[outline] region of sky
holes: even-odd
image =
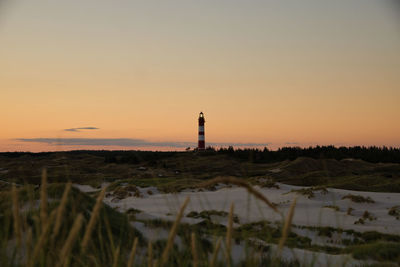
[[[394,0],[305,0],[269,1],[247,0],[146,1],[76,0],[0,0],[0,151],[50,151],[77,149],[128,149],[177,150],[195,146],[197,141],[197,120],[200,110],[205,114],[206,144],[277,148],[285,146],[337,145],[351,146],[355,145],[400,146],[400,3]]]

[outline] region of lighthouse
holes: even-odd
[[[199,127],[198,134],[198,150],[205,150],[205,132],[204,125],[205,121],[203,112],[200,112],[198,122]]]

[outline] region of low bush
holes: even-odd
[[[347,195],[342,197],[342,199],[348,199],[352,201],[352,202],[361,203],[375,203],[375,201],[371,198],[368,196],[369,197],[364,197],[360,195],[355,195],[349,194]]]
[[[394,206],[390,208],[388,212],[389,215],[396,217],[397,220],[400,220],[400,206]]]
[[[400,263],[400,243],[392,243],[386,242],[388,243],[377,243],[361,245],[350,248],[352,254],[355,259],[385,261],[394,261]]]

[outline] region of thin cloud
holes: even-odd
[[[172,147],[176,148],[197,147],[197,143],[193,142],[153,142],[141,139],[121,138],[21,138],[15,140],[25,142],[42,143],[50,145],[80,146],[110,146],[133,147]],[[207,143],[207,145],[217,147],[225,147],[229,146],[242,147],[262,147],[267,145],[270,143]]]
[[[79,146],[86,146],[84,145],[93,146],[111,146],[134,147],[157,147],[155,146],[164,147],[184,147],[191,146],[195,143],[185,142],[151,142],[144,140],[140,139],[120,138],[21,138],[16,141],[28,142],[43,143],[51,145],[56,145]]]
[[[79,128],[74,128],[64,129],[64,131],[75,132],[80,132],[82,130],[97,130],[100,128],[94,127],[77,127]]]

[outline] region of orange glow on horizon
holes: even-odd
[[[387,5],[372,1],[360,5],[353,1],[346,3],[328,3],[298,4],[256,2],[252,4],[236,3],[192,2],[183,4],[173,1],[156,5],[128,1],[117,3],[100,0],[95,7],[88,3],[72,3],[68,1],[37,3],[23,0],[9,6],[0,22],[0,120],[0,151],[19,150],[42,151],[63,149],[80,149],[84,146],[56,146],[40,143],[15,141],[22,138],[122,138],[141,139],[150,142],[197,142],[197,112],[204,111],[206,119],[206,143],[268,143],[272,149],[287,145],[355,145],[400,146],[399,102],[400,96],[400,45],[397,17]],[[91,149],[135,149],[137,147],[87,146]],[[63,129],[92,126],[100,129],[70,132]]]

